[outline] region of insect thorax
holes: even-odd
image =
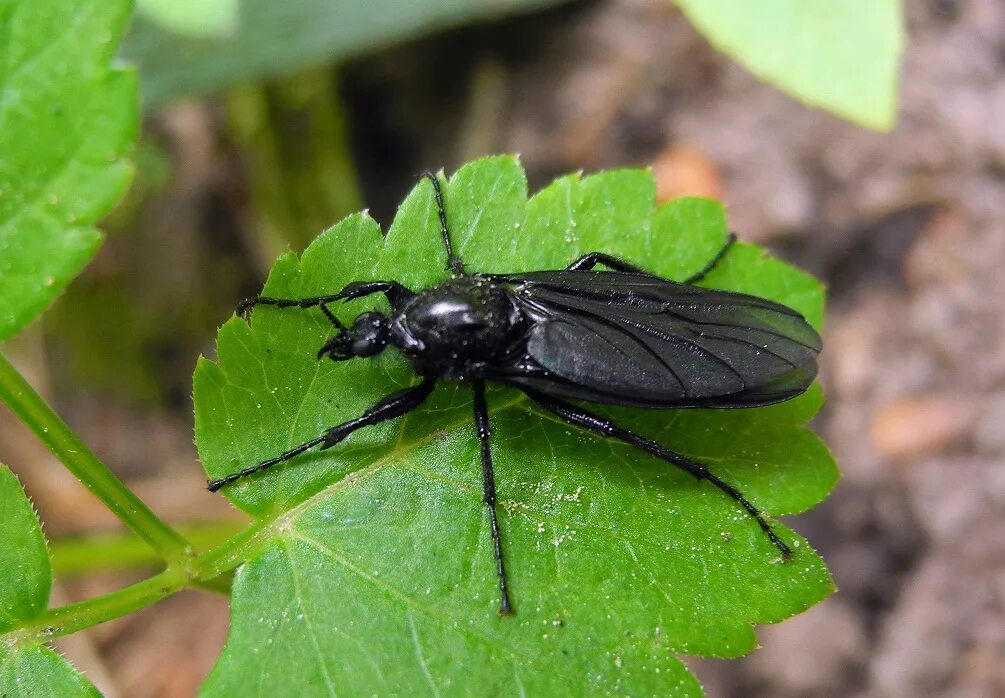
[[[480,366],[502,365],[515,354],[523,352],[524,320],[506,287],[482,277],[473,276],[457,278],[418,293],[396,310],[391,326],[392,342],[409,357],[420,374],[449,378],[467,378],[480,377]]]

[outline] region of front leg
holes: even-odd
[[[257,296],[245,299],[238,304],[237,313],[244,318],[256,305],[269,305],[282,308],[294,307],[307,308],[318,306],[330,321],[339,329],[344,329],[343,325],[328,308],[327,304],[339,301],[351,300],[382,292],[393,307],[402,301],[415,295],[411,290],[395,281],[373,281],[371,282],[354,282],[347,285],[339,293],[300,299],[288,299]]]

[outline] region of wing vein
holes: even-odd
[[[724,359],[705,347],[695,341],[676,333],[665,332],[652,327],[643,323],[626,318],[619,318],[619,320],[641,331],[664,340],[670,343],[672,337],[693,347],[699,352],[725,367],[739,379],[743,388],[741,389],[746,389],[747,385],[746,381],[739,371]],[[635,339],[643,345],[642,341]]]
[[[700,406],[750,406],[774,402],[805,391],[815,374],[815,356],[821,350],[815,331],[797,311],[776,302],[736,292],[706,289],[649,276],[612,272],[583,272],[555,270],[493,278],[510,286],[512,297],[536,330],[528,335],[527,358],[545,369],[540,377],[524,366],[516,375],[506,375],[507,382],[554,391],[556,395],[625,405]]]
[[[629,338],[651,356],[670,373],[687,395],[687,387],[675,370],[669,365],[663,357],[635,335],[625,330],[602,316],[570,306],[555,304],[563,309],[577,315],[590,318],[619,332],[624,336]],[[631,358],[626,352],[606,338],[598,334],[597,336],[618,350],[624,356]]]
[[[699,323],[703,325],[717,327],[733,327],[762,332],[778,338],[790,341],[814,352],[820,351],[818,347],[807,344],[794,337],[790,336],[769,328],[743,326],[724,322],[704,321],[704,320]],[[686,324],[697,324],[692,320],[690,320],[685,316],[668,308],[663,312]],[[720,335],[718,338],[727,339],[734,339]]]

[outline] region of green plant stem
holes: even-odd
[[[150,605],[185,588],[191,580],[187,572],[180,568],[171,568],[159,574],[106,595],[47,611],[16,629],[0,637],[0,641],[10,639],[19,644],[45,641],[58,636],[67,635],[128,614]]]
[[[232,586],[234,578],[234,572],[230,571],[219,576],[205,580],[196,580],[192,582],[192,588],[207,592],[223,595],[229,597],[232,591]]]
[[[267,546],[270,540],[270,527],[274,524],[273,520],[260,519],[255,521],[239,533],[219,546],[200,555],[196,559],[194,564],[199,580],[209,580],[226,573],[232,570],[251,557],[256,552]]]
[[[254,522],[215,548],[201,555],[187,566],[170,567],[162,573],[108,594],[81,602],[49,610],[21,626],[6,633],[0,634],[0,643],[10,641],[20,644],[46,642],[55,637],[66,635],[109,621],[153,604],[186,588],[193,588],[216,593],[229,593],[233,570],[269,542],[273,521],[260,520]]]
[[[185,568],[191,556],[190,548],[185,539],[154,514],[79,438],[58,416],[7,360],[0,354],[0,398],[17,418],[32,430],[36,435],[65,466],[77,478],[138,536],[163,557],[169,567]]]
[[[163,562],[160,556],[142,541],[130,533],[112,533],[80,537],[57,539],[50,543],[50,554],[53,574],[58,577],[72,577],[94,572],[149,569]],[[235,536],[245,525],[235,520],[221,520],[181,526],[177,530],[195,550],[207,550],[221,545]]]
[[[278,523],[276,519],[261,519],[255,521],[214,548],[200,555],[185,566],[173,566],[159,574],[106,595],[47,611],[24,625],[0,635],[0,642],[11,641],[18,643],[46,642],[54,637],[70,634],[119,617],[153,604],[183,589],[192,588],[218,593],[229,593],[232,577],[231,572],[242,563],[260,552],[271,541]],[[121,553],[122,560],[128,560],[133,553],[126,548]],[[74,552],[69,556],[64,556],[64,560],[72,560],[78,553]]]

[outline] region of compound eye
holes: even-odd
[[[389,332],[389,322],[387,317],[380,313],[374,312],[360,314],[356,319],[352,331],[354,338],[352,346],[352,353],[356,356],[371,356],[381,351],[387,343]]]
[[[374,342],[364,339],[353,342],[351,350],[352,355],[356,357],[365,357],[374,355],[380,351],[381,346]]]

